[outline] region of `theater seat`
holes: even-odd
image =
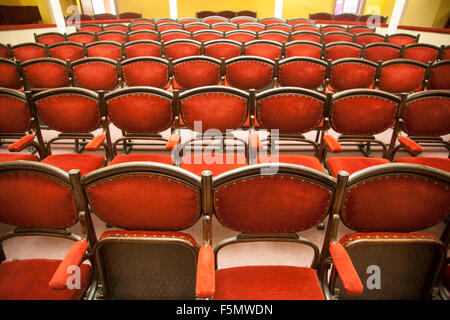
[[[268,155],[264,157],[257,157],[257,163],[267,163],[274,162],[287,163],[305,166],[326,173],[320,162],[318,158],[310,156],[290,155],[278,155],[277,160],[273,155]]]
[[[20,160],[35,161],[39,161],[39,159],[36,155],[28,154],[0,154],[0,162],[13,161]]]
[[[244,266],[217,270],[216,274],[215,283],[216,284],[214,300],[308,300],[323,300],[324,296],[320,287],[316,271],[310,268],[287,266]]]
[[[406,157],[404,158],[399,158],[395,160],[395,162],[410,163],[418,164],[436,168],[442,170],[449,172],[450,172],[450,159],[448,158],[426,157]]]
[[[140,161],[148,161],[169,164],[173,164],[173,162],[171,156],[167,155],[151,154],[123,154],[121,155],[117,155],[108,165],[108,166],[127,162]]]
[[[43,160],[41,162],[55,166],[63,170],[68,172],[72,169],[79,169],[81,174],[84,175],[90,172],[100,168],[105,165],[105,158],[101,156],[89,154],[58,154],[49,156]]]
[[[358,171],[372,166],[390,163],[389,160],[381,158],[356,157],[355,157],[335,157],[329,158],[326,162],[331,174],[336,178],[339,171],[345,171],[350,174]]]
[[[181,168],[185,169],[195,174],[200,176],[202,171],[206,170],[210,170],[213,174],[215,176],[230,170],[242,167],[247,165],[246,157],[242,154],[234,154],[233,161],[228,160],[226,154],[216,154],[209,160],[194,154],[183,156],[182,161]],[[210,164],[208,163],[214,161],[214,163]]]
[[[52,289],[48,284],[55,273],[62,260],[32,259],[27,260],[19,260],[0,263],[0,300],[78,300],[89,283],[92,275],[91,265],[85,264],[80,265],[81,284],[80,289],[64,289],[60,290]]]

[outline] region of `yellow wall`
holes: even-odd
[[[446,0],[442,0],[439,8],[434,20],[432,27],[441,28],[445,27],[446,22],[447,24],[448,19],[450,16],[450,1]]]
[[[284,0],[283,11],[283,18],[287,19],[298,18],[308,18],[309,14],[313,13],[322,12],[333,13],[334,8],[335,4],[335,0],[324,0],[320,1],[314,0]]]
[[[144,0],[146,1],[138,0],[116,0],[117,5],[118,13],[133,12],[142,13],[144,18],[148,18],[169,17],[170,15],[169,4],[169,0]]]
[[[432,26],[436,15],[441,4],[441,0],[410,0],[405,14],[400,24],[403,25],[413,26],[428,27]],[[447,1],[449,0],[442,0]]]
[[[391,16],[393,8],[394,8],[395,0],[367,0],[365,6],[363,13],[364,15],[371,14],[378,14],[382,16],[388,16],[388,21]]]
[[[228,1],[220,0],[178,0],[178,18],[189,17],[196,17],[196,12],[201,11],[221,11],[226,10],[237,11],[248,10],[257,12],[257,18],[272,17],[274,13],[274,8],[275,0],[226,0]]]

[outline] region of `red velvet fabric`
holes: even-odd
[[[116,66],[108,63],[98,62],[89,62],[78,65],[73,68],[73,74],[76,81],[80,86],[87,89],[96,91],[101,90],[110,90],[114,88],[117,84],[117,71]]]
[[[102,30],[101,26],[79,26],[81,27],[77,30],[80,31],[95,33],[99,33],[103,31]]]
[[[401,136],[400,136],[397,138],[400,144],[409,151],[414,154],[419,154],[423,152],[424,150],[424,148],[419,145],[421,144],[419,144],[413,140],[407,137]]]
[[[423,47],[418,46],[416,47],[406,48],[403,53],[403,54],[402,58],[407,59],[415,60],[421,62],[426,63],[435,61],[439,53],[439,50],[423,46]]]
[[[170,33],[160,35],[162,41],[167,42],[178,39],[190,39],[190,36],[184,33],[178,32],[168,32]]]
[[[370,34],[372,35],[365,34],[363,35],[356,35],[355,38],[355,42],[362,45],[365,44],[367,45],[373,43],[383,43],[384,41],[384,36],[376,34]],[[385,47],[381,47],[380,45],[380,48],[387,48]]]
[[[49,178],[42,174],[30,172],[17,171],[0,174],[0,206],[2,209],[0,212],[0,222],[16,226],[51,228],[65,228],[74,225],[78,219],[77,213],[69,186],[64,184],[57,180]]]
[[[59,94],[38,100],[35,103],[40,118],[50,127],[55,130],[62,132],[88,132],[96,130],[100,123],[100,117],[98,101],[87,97],[73,94]]]
[[[335,177],[337,177],[339,171],[345,171],[350,174],[354,173],[358,171],[372,166],[386,164],[390,163],[389,160],[381,158],[356,157],[334,157],[326,159],[327,166],[329,169],[331,174]]]
[[[0,266],[0,300],[76,300],[81,298],[82,293],[90,282],[92,275],[91,265],[85,264],[80,265],[81,285],[81,289],[76,289],[54,290],[48,284],[51,278],[61,262],[60,260],[29,259],[31,260],[23,260],[4,262]]]
[[[331,124],[333,129],[339,133],[343,134],[368,135],[372,135],[380,133],[386,130],[391,126],[395,119],[397,110],[397,103],[383,98],[374,96],[354,95],[333,102],[331,117]]]
[[[213,298],[215,291],[215,276],[214,253],[211,245],[205,245],[200,248],[198,259],[197,275],[196,288],[196,294],[197,298]]]
[[[248,25],[244,25],[246,26],[241,25],[239,26],[239,30],[246,30],[256,32],[260,32],[265,30],[266,29],[262,26],[258,24],[250,24]]]
[[[98,36],[98,40],[101,41],[111,41],[119,43],[125,43],[126,41],[126,34],[114,33],[107,33],[99,35]]]
[[[448,65],[442,65],[432,68],[429,79],[429,89],[438,90],[450,90],[450,64],[446,64]]]
[[[213,174],[213,176],[216,176],[227,171],[245,166],[247,165],[247,161],[244,155],[239,153],[225,154],[210,152],[211,153],[199,154],[192,154],[186,155],[182,157],[182,161],[181,168],[185,169],[201,177],[201,172],[205,170],[210,170]]]
[[[52,88],[65,87],[69,86],[69,76],[67,71],[66,66],[60,64],[49,62],[40,62],[23,67],[24,74],[27,82],[34,88]]]
[[[19,75],[17,69],[14,65],[3,63],[0,62],[0,74],[2,75],[0,78],[0,87],[3,87],[13,89],[18,89],[20,86],[20,80]]]
[[[291,26],[287,24],[279,25],[281,24],[276,24],[272,25],[268,25],[266,28],[266,30],[276,30],[285,32],[289,32],[288,33],[292,31],[292,26]]]
[[[273,163],[271,162],[287,163],[305,166],[319,171],[325,173],[325,171],[320,162],[316,157],[308,156],[292,155],[280,154],[277,156],[270,155],[262,156],[257,156],[257,163]]]
[[[407,36],[397,35],[393,35],[395,36],[388,37],[386,42],[394,44],[399,46],[411,44],[416,43],[416,38],[411,37]]]
[[[108,164],[108,166],[127,162],[146,161],[162,163],[168,164],[172,165],[173,163],[171,156],[167,155],[151,154],[120,154],[116,156],[115,156],[113,160]]]
[[[400,55],[400,49],[395,49],[393,48],[380,45],[381,46],[374,46],[369,48],[365,48],[363,56],[366,59],[377,63],[381,60],[382,62],[395,59],[398,59]]]
[[[206,42],[223,38],[223,36],[218,34],[214,32],[210,32],[209,30],[205,30],[205,31],[200,32],[193,35],[193,39],[197,41],[204,41],[206,44]]]
[[[222,25],[212,25],[211,28],[212,30],[216,30],[221,32],[225,32],[232,31],[237,29],[237,25],[224,24]]]
[[[79,169],[81,174],[84,175],[90,172],[98,169],[104,166],[105,162],[105,158],[97,155],[87,154],[58,154],[54,155],[51,155],[40,161],[57,167],[63,170],[68,172],[72,169]]]
[[[252,34],[235,32],[236,33],[228,34],[224,38],[237,41],[240,43],[244,42],[248,42],[256,39],[256,35]]]
[[[27,146],[34,140],[35,136],[34,134],[29,134],[25,136],[16,141],[8,146],[8,150],[12,152],[17,152],[22,150]]]
[[[425,97],[427,98],[417,99],[407,104],[406,107],[403,118],[404,121],[402,129],[405,132],[409,135],[428,136],[442,136],[450,133],[450,124],[448,120],[450,117],[450,107],[449,109],[450,98],[438,97]]]
[[[365,26],[356,26],[351,28],[347,31],[353,34],[357,34],[370,32],[372,33],[374,32],[373,29],[370,28]]]
[[[163,25],[165,26],[158,25],[158,31],[161,32],[172,30],[182,30],[182,26],[180,25],[173,24],[169,24],[167,25]]]
[[[45,49],[39,46],[35,45],[25,45],[12,49],[15,59],[20,61],[23,62],[33,59],[46,57],[46,54]]]
[[[343,42],[341,41],[348,42],[352,42],[352,37],[351,35],[339,34],[324,34],[323,39],[325,44],[336,42]]]
[[[273,75],[273,66],[271,65],[255,61],[239,61],[234,63],[226,65],[226,74],[227,80],[231,86],[244,90],[255,89],[259,90],[264,88],[268,86],[272,83]]]
[[[323,300],[325,299],[321,289],[317,275],[315,270],[310,268],[287,266],[246,266],[223,269],[219,269],[216,273],[216,290],[214,300]]]
[[[168,68],[166,64],[150,61],[139,61],[122,66],[123,73],[124,79],[128,86],[148,86],[160,88],[164,88],[169,81]]]
[[[338,153],[342,151],[342,147],[339,143],[333,136],[329,135],[324,135],[323,138],[324,142],[330,151],[334,153]]]
[[[88,151],[96,151],[103,143],[106,139],[106,135],[102,134],[100,134],[93,139],[85,146],[85,150]]]
[[[321,222],[328,212],[332,195],[331,191],[318,183],[297,177],[277,174],[268,176],[260,175],[250,179],[242,179],[217,188],[214,195],[214,206],[217,218],[226,227],[233,230],[243,232],[297,232],[311,228]]]
[[[192,60],[181,63],[175,64],[173,70],[175,79],[178,85],[183,89],[190,89],[203,86],[215,85],[219,84],[221,77],[221,68],[220,64],[199,60]]]
[[[21,160],[32,161],[39,161],[39,159],[37,155],[27,154],[16,154],[0,153],[0,162],[13,161]]]
[[[286,56],[287,58],[292,57],[299,56],[310,57],[318,59],[320,59],[321,55],[321,48],[314,45],[304,44],[297,44],[293,45],[290,45],[285,47]]]
[[[294,32],[299,31],[307,31],[320,32],[320,28],[315,25],[295,25],[293,29]]]
[[[81,44],[84,43],[86,44],[91,43],[95,41],[95,36],[93,35],[76,33],[68,36],[68,41],[76,42]]]
[[[0,46],[0,58],[7,59],[11,58],[10,57],[10,55],[7,48],[3,46]]]
[[[294,62],[285,63],[279,66],[279,75],[278,79],[281,86],[292,86],[310,89],[316,89],[321,86],[324,82],[325,73],[326,69],[324,66],[306,61],[292,61]]]
[[[128,26],[124,25],[105,25],[103,29],[103,31],[115,31],[128,32]]]
[[[161,175],[142,173],[132,173],[108,178],[99,183],[91,184],[86,187],[86,191],[89,201],[93,210],[98,217],[107,223],[124,229],[143,230],[180,230],[189,228],[198,220],[200,211],[200,194],[198,190],[179,180]]]
[[[204,93],[191,96],[181,101],[181,113],[184,123],[193,131],[195,126],[195,121],[202,121],[201,125],[203,132],[209,129],[216,129],[224,132],[228,129],[234,129],[242,127],[247,118],[247,99],[226,93]]]
[[[304,133],[313,130],[320,124],[323,114],[324,102],[309,96],[297,94],[277,94],[258,100],[257,107],[257,119],[262,128],[269,129],[278,129],[282,133]]]
[[[51,57],[59,59],[64,61],[68,60],[72,62],[73,61],[80,59],[84,57],[83,49],[84,48],[73,45],[66,43],[68,44],[61,45],[51,48],[49,48],[49,53]]]
[[[245,47],[245,53],[246,55],[259,56],[270,59],[274,60],[276,58],[281,58],[281,47],[275,46],[276,45],[264,44],[253,44]]]
[[[330,84],[333,89],[337,91],[342,91],[350,89],[363,88],[371,88],[374,84],[376,72],[376,68],[368,65],[356,63],[343,63],[332,66],[331,71],[330,80]]]
[[[172,103],[169,99],[156,95],[141,92],[139,93],[123,95],[114,98],[107,101],[108,112],[111,120],[116,126],[122,130],[129,132],[147,132],[154,133],[161,132],[169,128],[173,121]]]
[[[346,32],[346,26],[332,25],[326,25],[321,28],[322,33],[337,32]]]
[[[288,35],[282,34],[275,32],[269,32],[262,34],[258,34],[258,39],[265,40],[269,40],[278,42],[280,43],[289,41],[288,40]]]
[[[381,71],[379,81],[379,85],[380,89],[386,91],[394,93],[410,92],[415,91],[421,89],[426,70],[417,66],[405,64],[396,64],[383,67]]]
[[[152,32],[142,32],[134,34],[129,34],[128,37],[129,37],[129,41],[146,40],[158,41],[158,35]]]
[[[161,46],[150,43],[137,43],[135,44],[126,46],[125,49],[126,54],[127,58],[131,58],[143,56],[148,56],[161,57]]]
[[[165,46],[165,53],[167,58],[171,58],[174,60],[185,57],[192,56],[200,55],[200,46],[195,44],[189,43],[179,42],[181,43],[176,43],[170,44]]]
[[[209,30],[209,26],[206,25],[202,23],[191,23],[193,24],[189,24],[185,25],[184,30],[188,31],[189,32],[193,32],[201,30]]]
[[[354,47],[350,45],[347,46],[343,45],[334,45],[336,46],[331,46],[326,48],[325,53],[325,59],[328,60],[336,60],[344,58],[359,58],[361,54],[361,49]]]
[[[9,96],[4,95],[0,95],[0,132],[5,133],[24,132],[30,129],[30,115],[29,110],[25,101]]]
[[[402,174],[398,175],[391,175],[367,180],[352,187],[347,192],[341,217],[344,223],[352,229],[362,232],[380,231],[385,232],[411,232],[426,229],[440,222],[447,215],[450,204],[449,190],[442,183],[437,183],[432,179],[428,179],[412,175]]]
[[[450,49],[445,49],[445,51],[444,49],[440,58],[440,60],[450,60]]]
[[[102,57],[109,58],[115,60],[120,60],[122,57],[121,47],[115,45],[107,44],[106,44],[102,43],[104,44],[99,44],[87,48],[88,56],[89,57]]]
[[[205,45],[205,55],[218,59],[225,58],[226,60],[235,57],[240,56],[241,52],[241,47],[233,44],[223,43],[217,43],[215,44]]]
[[[450,172],[450,159],[448,158],[426,157],[407,157],[405,158],[397,158],[394,162],[409,163],[423,165]]]
[[[352,295],[357,295],[362,294],[364,289],[360,279],[345,248],[338,242],[336,243],[330,243],[330,254],[332,258],[335,267],[338,273],[347,294]]]
[[[37,41],[38,43],[51,45],[52,44],[63,42],[65,41],[65,39],[64,35],[50,34],[51,35],[46,35],[38,36]]]
[[[291,36],[291,41],[309,41],[317,43],[321,43],[321,38],[320,33],[314,34],[308,33],[304,33],[301,32],[297,33],[293,33]]]
[[[67,280],[73,273],[69,274],[67,273],[68,267],[73,266],[79,266],[86,251],[88,247],[88,244],[86,240],[81,240],[74,243],[57,269],[55,273],[49,282],[49,286],[54,289],[67,289]]]

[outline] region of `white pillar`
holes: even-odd
[[[170,18],[172,19],[176,19],[178,18],[177,5],[177,0],[169,0]]]
[[[53,22],[57,25],[57,28],[58,32],[62,33],[66,33],[67,31],[66,24],[59,1],[60,0],[47,0],[51,14]]]
[[[275,6],[274,13],[274,17],[278,18],[282,18],[283,12],[283,0],[275,0]]]
[[[390,18],[388,27],[387,32],[388,35],[394,34],[396,32],[397,28],[400,23],[403,16],[406,11],[408,3],[408,0],[396,0],[392,13]]]

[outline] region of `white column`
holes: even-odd
[[[275,0],[275,6],[274,13],[274,17],[278,18],[282,18],[283,12],[283,0]]]
[[[62,33],[66,33],[67,31],[66,25],[63,13],[60,5],[59,0],[47,0],[50,10],[53,22],[57,25],[57,28],[58,32]]]
[[[169,0],[170,18],[172,19],[176,19],[178,18],[177,5],[177,0]]]
[[[408,0],[396,0],[392,13],[390,18],[388,27],[387,32],[388,35],[393,34],[396,32],[397,28],[400,23],[403,16],[406,11],[408,3]]]

